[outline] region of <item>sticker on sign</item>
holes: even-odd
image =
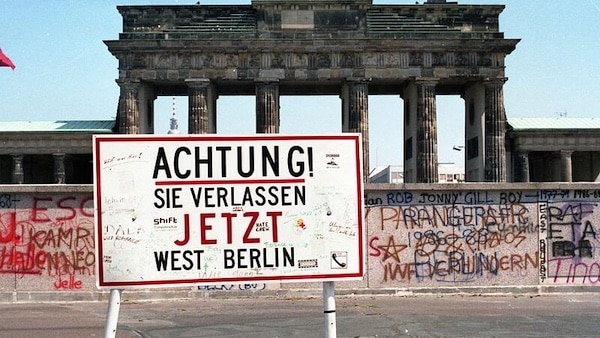
[[[362,160],[361,138],[359,134],[344,133],[329,135],[294,135],[268,134],[237,136],[207,135],[111,135],[94,135],[94,182],[96,219],[97,285],[101,288],[117,288],[222,283],[242,283],[256,281],[333,281],[361,279],[364,275],[364,246]]]

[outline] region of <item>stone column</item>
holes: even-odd
[[[66,174],[64,161],[65,159],[65,154],[63,153],[55,153],[54,155],[53,153],[54,163],[54,183],[59,184],[65,184],[66,182]]]
[[[547,163],[551,163],[551,170],[547,170],[545,167],[542,174],[543,181],[558,182],[562,181],[563,174],[563,170],[562,166],[563,166],[561,159],[561,151],[551,152],[545,157],[550,161]]]
[[[22,163],[23,159],[23,155],[21,154],[13,154],[12,156],[11,154],[12,160],[12,182],[15,184],[23,184],[24,182],[24,173]]]
[[[417,135],[416,142],[417,158],[416,165],[417,183],[438,183],[438,178],[437,132],[436,101],[435,92],[436,82],[432,80],[416,80],[417,98],[417,115],[416,128]]]
[[[506,182],[507,178],[506,171],[506,150],[505,146],[506,118],[503,100],[503,85],[506,79],[499,79],[495,80],[484,82],[485,92],[485,167],[484,182]]]
[[[186,84],[188,85],[188,134],[202,134],[215,133],[216,131],[215,123],[211,117],[211,102],[212,94],[210,90],[211,82],[209,79],[200,79],[196,80],[186,80]]]
[[[368,83],[366,79],[358,78],[348,78],[345,83],[342,95],[343,105],[343,132],[356,133],[360,133],[362,137],[363,182],[368,182],[369,172],[369,132],[368,109]]]
[[[279,89],[279,84],[277,79],[256,79],[256,133],[279,133],[280,123]]]
[[[118,128],[118,132],[121,134],[139,134],[139,97],[140,81],[117,81],[120,87],[119,105],[117,118]]]
[[[560,152],[561,158],[561,181],[564,182],[572,182],[572,153],[574,152],[570,151],[563,150]]]
[[[520,169],[519,173],[520,177],[519,176],[520,182],[530,182],[529,165],[529,153],[526,151],[519,151],[517,155],[518,157],[518,168]]]

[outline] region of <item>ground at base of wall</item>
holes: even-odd
[[[358,296],[388,296],[409,297],[432,296],[505,296],[509,295],[518,296],[536,296],[556,294],[578,294],[582,293],[589,294],[600,293],[600,289],[593,287],[572,287],[565,286],[553,287],[520,286],[516,287],[484,287],[462,288],[398,288],[376,289],[335,289],[335,295],[339,297]],[[171,290],[165,289],[123,290],[121,296],[123,302],[152,301],[183,299],[213,298],[224,299],[255,298],[259,297],[288,299],[309,298],[320,298],[324,295],[322,289],[316,288],[266,290],[231,288],[220,286],[203,287],[199,290]],[[80,293],[74,292],[0,292],[0,303],[46,303],[79,302],[108,302],[110,291]]]

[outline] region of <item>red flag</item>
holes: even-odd
[[[14,70],[16,66],[14,64],[9,58],[9,57],[4,54],[0,48],[0,67],[9,67],[13,70]]]

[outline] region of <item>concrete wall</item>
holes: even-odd
[[[32,295],[55,294],[53,298],[58,300],[62,297],[81,297],[74,293],[96,291],[95,284],[94,220],[92,191],[91,186],[23,186],[0,186],[0,294],[4,296],[0,300],[15,299],[22,296],[28,298]]]
[[[544,291],[559,287],[563,290],[593,290],[600,282],[600,207],[600,184],[487,184],[387,185],[371,184],[366,187],[365,202],[367,273],[363,281],[336,283],[338,289],[354,292],[413,291],[444,292],[455,290],[478,292],[521,289]],[[42,186],[18,185],[0,185],[0,301],[60,301],[105,299],[106,293],[95,288],[95,270],[93,199],[93,186],[53,185]],[[318,290],[320,283],[256,284],[193,287],[164,290],[140,290],[126,293],[152,298],[177,293],[180,297],[219,292],[280,292],[293,289]]]
[[[369,266],[368,283],[369,288],[386,287],[463,287],[532,286],[541,287],[564,286],[594,286],[600,284],[600,232],[600,186],[587,184],[478,184],[431,186],[434,190],[416,186],[401,190],[390,186],[373,186],[366,192]]]

